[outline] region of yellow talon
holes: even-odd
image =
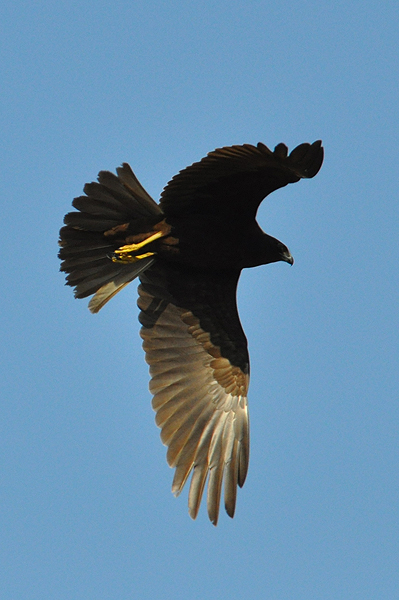
[[[151,256],[155,255],[155,253],[154,252],[150,252],[140,255],[132,255],[125,251],[126,252],[118,252],[119,256],[112,256],[112,261],[115,262],[127,264],[136,262],[141,259]],[[117,252],[116,250],[114,254]]]
[[[120,247],[119,249],[115,250],[115,254],[120,254],[122,255],[126,253],[134,252],[138,250],[148,244],[165,235],[165,232],[158,231],[141,242],[135,244],[131,244]]]
[[[155,252],[147,252],[147,253],[140,255],[136,255],[135,259],[136,258],[139,259],[143,259],[147,257],[155,255]]]

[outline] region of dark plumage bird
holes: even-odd
[[[93,295],[88,308],[96,313],[119,291],[136,277],[140,277],[138,305],[140,309],[141,334],[151,377],[150,388],[163,443],[168,446],[167,461],[175,470],[172,491],[178,496],[190,474],[189,514],[196,519],[207,477],[207,503],[209,519],[217,525],[222,484],[226,511],[232,518],[235,510],[237,486],[243,486],[247,474],[249,454],[249,427],[247,405],[249,362],[246,338],[241,326],[236,305],[236,290],[241,269],[279,261],[294,262],[286,245],[263,232],[256,221],[257,210],[264,197],[281,187],[316,175],[324,161],[321,142],[301,144],[288,155],[286,146],[280,143],[272,153],[264,144],[225,147],[212,152],[174,177],[165,188],[158,204],[149,196],[126,163],[117,169],[117,175],[101,170],[97,183],[85,184],[85,195],[74,199],[73,206],[78,211],[66,214],[60,234],[61,270],[67,273],[67,283],[75,288],[75,297],[82,298]]]

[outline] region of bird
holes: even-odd
[[[237,286],[242,269],[282,261],[292,265],[294,260],[286,245],[262,231],[256,220],[257,210],[263,199],[275,190],[305,178],[313,178],[321,168],[324,152],[321,141],[299,144],[289,155],[287,146],[281,142],[271,151],[264,143],[226,146],[216,149],[175,175],[164,188],[158,204],[144,189],[127,163],[116,169],[116,174],[100,170],[97,181],[84,185],[84,194],[71,202],[75,210],[66,214],[59,236],[61,271],[66,273],[66,284],[73,287],[76,298],[91,297],[89,310],[95,314],[116,294],[138,276],[140,282],[138,289],[139,318],[144,350],[150,373],[150,390],[162,441],[167,447],[167,463],[175,469],[171,492],[178,496],[191,475],[188,497],[189,516],[196,519],[205,487],[208,516],[212,524],[217,525],[223,488],[225,510],[231,518],[235,513],[237,488],[243,486],[247,475],[249,458],[249,422],[248,411],[249,359],[247,340],[241,325],[236,302]]]

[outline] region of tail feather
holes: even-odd
[[[112,261],[111,257],[116,249],[123,245],[126,229],[130,235],[151,231],[153,225],[162,220],[162,212],[158,204],[151,198],[138,181],[128,164],[124,163],[117,171],[118,176],[106,171],[99,172],[98,181],[84,185],[84,191],[86,195],[75,198],[72,204],[77,211],[68,213],[64,219],[65,226],[60,231],[60,246],[61,270],[67,273],[67,284],[75,288],[75,297],[82,298],[95,294],[89,305],[91,312],[98,312],[113,296],[154,262],[154,257],[146,257],[133,263],[124,264]]]
[[[98,214],[96,215],[85,212],[71,212],[65,215],[64,222],[65,224],[80,229],[80,230],[104,232],[120,224],[120,219],[122,215],[119,215],[119,218],[109,219],[104,214]]]
[[[129,164],[124,162],[121,167],[116,168],[119,179],[123,184],[143,206],[147,207],[147,208],[151,206],[153,211],[160,215],[162,214],[162,211],[157,203],[153,200],[142,186],[136,177]]]
[[[124,266],[123,273],[114,277],[112,281],[102,286],[89,302],[89,308],[92,313],[96,313],[113,297],[130,282],[155,262],[155,258],[147,257],[134,264]]]
[[[115,205],[111,205],[111,203],[107,203],[93,197],[84,196],[80,196],[73,200],[72,204],[77,210],[94,215],[101,215],[110,219],[119,219],[121,215],[121,211],[124,206],[116,202]]]

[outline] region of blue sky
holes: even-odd
[[[140,1],[24,2],[16,1],[1,7],[1,34],[2,258],[0,467],[1,471],[0,549],[2,598],[9,600],[207,599],[334,600],[340,599],[393,600],[399,596],[398,376],[398,82],[398,2],[388,1],[248,1],[181,2]],[[249,341],[252,373],[250,390],[251,454],[249,477],[239,496],[234,521],[222,513],[217,529],[210,524],[203,509],[195,523],[188,517],[186,494],[175,500],[170,492],[172,478],[151,409],[147,370],[138,333],[135,283],[95,316],[65,288],[57,257],[58,230],[74,196],[103,169],[114,170],[123,160],[130,163],[145,188],[157,199],[165,183],[181,169],[220,145],[263,142],[271,147],[282,141],[290,147],[322,138],[326,152],[324,167],[315,179],[284,188],[265,201],[258,214],[262,228],[288,245],[296,265],[276,264],[244,272],[239,287],[239,311]]]

